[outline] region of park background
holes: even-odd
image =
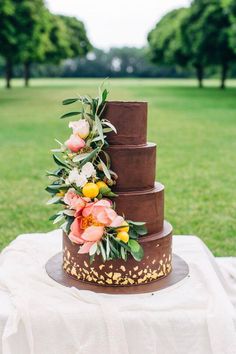
[[[52,167],[50,149],[55,147],[54,138],[65,139],[68,134],[67,121],[58,119],[64,111],[61,105],[62,99],[79,93],[96,94],[96,88],[106,76],[110,78],[107,84],[110,93],[109,99],[147,101],[149,105],[148,139],[158,145],[158,162],[157,179],[165,184],[165,216],[174,226],[175,234],[195,234],[202,238],[216,255],[236,255],[236,191],[235,187],[236,141],[236,0],[170,0],[162,4],[152,0],[142,5],[130,0],[128,5],[124,0],[115,5],[106,0],[102,0],[96,5],[90,0],[85,5],[82,1],[66,0],[53,1],[31,0],[0,0],[0,89],[1,148],[0,161],[1,171],[0,188],[1,192],[0,215],[0,248],[4,247],[20,233],[44,232],[53,228],[48,219],[52,211],[46,205],[47,195],[43,188],[48,184],[44,172]]]

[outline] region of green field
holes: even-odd
[[[199,90],[193,80],[118,80],[110,80],[110,99],[125,100],[145,100],[149,102],[149,121],[148,138],[158,144],[158,158],[157,179],[166,185],[165,198],[165,216],[173,224],[176,234],[194,234],[202,238],[217,256],[236,255],[236,81],[229,82],[229,88],[224,91],[218,89],[215,81],[208,81],[206,88]],[[13,81],[13,89],[8,91],[2,88],[4,82],[0,80],[0,117],[1,121],[0,138],[1,145],[0,162],[1,171],[0,186],[1,195],[0,214],[1,231],[0,236],[0,249],[6,245],[18,235],[22,233],[43,232],[51,230],[52,226],[48,219],[52,212],[52,208],[45,205],[48,196],[44,190],[47,183],[44,171],[52,168],[50,149],[57,147],[54,138],[62,140],[68,136],[67,121],[57,119],[65,110],[60,104],[62,99],[78,93],[95,94],[95,88],[101,81],[80,79],[48,79],[32,81],[31,88],[26,89],[21,87],[22,81]]]

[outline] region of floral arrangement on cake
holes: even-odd
[[[45,189],[50,193],[51,197],[47,204],[58,204],[63,208],[50,218],[54,224],[61,223],[61,227],[72,242],[81,245],[78,253],[89,253],[91,263],[96,255],[101,255],[104,261],[116,258],[126,260],[129,253],[139,262],[143,256],[143,249],[138,241],[139,237],[147,233],[145,223],[125,220],[125,216],[118,215],[115,210],[115,203],[112,199],[117,196],[112,190],[118,177],[110,167],[110,158],[105,150],[108,145],[105,135],[113,130],[116,134],[116,128],[107,120],[102,118],[102,113],[105,106],[108,93],[107,89],[99,86],[98,97],[80,96],[64,100],[62,105],[68,105],[76,103],[80,106],[79,110],[66,113],[60,118],[68,118],[74,116],[79,116],[78,120],[69,122],[72,133],[67,141],[63,143],[57,140],[59,148],[53,150],[53,159],[57,166],[55,171],[46,173],[53,182]]]

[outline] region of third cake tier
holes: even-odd
[[[156,182],[155,187],[147,191],[143,191],[121,192],[114,200],[118,214],[122,215],[123,214],[125,215],[127,220],[140,221],[146,222],[147,229],[149,234],[157,233],[161,231],[163,227],[164,217],[164,186],[160,183]]]

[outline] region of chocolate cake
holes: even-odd
[[[63,265],[64,270],[72,277],[80,281],[96,284],[102,286],[127,286],[145,284],[156,281],[168,275],[172,268],[172,226],[164,218],[164,187],[160,182],[155,182],[156,160],[156,144],[147,142],[147,102],[106,102],[102,117],[109,120],[117,129],[117,134],[112,132],[107,135],[109,145],[107,151],[111,159],[111,168],[118,176],[117,184],[112,188],[118,196],[114,198],[117,213],[125,216],[127,220],[140,221],[146,222],[148,234],[138,239],[144,250],[144,257],[140,262],[129,256],[127,260],[115,259],[104,262],[101,256],[96,256],[94,262],[90,264],[88,254],[78,254],[79,245],[72,243],[65,233],[63,237],[63,248],[64,252]]]

